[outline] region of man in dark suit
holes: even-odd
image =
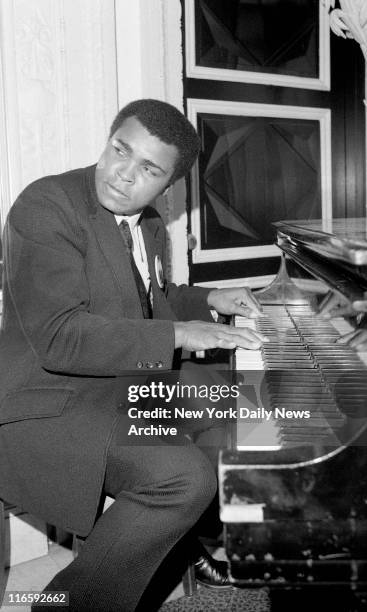
[[[169,185],[188,172],[198,153],[199,142],[194,128],[176,108],[162,102],[141,99],[123,108],[114,120],[107,145],[97,165],[41,179],[24,189],[10,211],[4,234],[4,306],[0,345],[0,496],[49,522],[87,538],[78,558],[55,577],[45,590],[70,591],[70,611],[134,610],[151,578],[169,551],[196,523],[213,498],[216,488],[215,472],[203,452],[185,434],[178,445],[162,438],[157,442],[138,437],[132,441],[127,434],[128,389],[136,374],[169,371],[181,349],[192,351],[214,348],[258,348],[265,338],[249,329],[239,330],[213,322],[209,309],[225,314],[259,314],[258,305],[247,289],[211,290],[174,285],[164,279],[165,229],[159,216],[150,205]],[[96,521],[102,490],[116,498],[111,507]]]

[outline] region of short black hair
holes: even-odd
[[[179,154],[173,174],[170,181],[171,184],[188,173],[195,161],[200,149],[200,140],[194,127],[189,121],[177,108],[172,105],[162,101],[153,99],[139,99],[128,104],[119,111],[112,124],[110,130],[109,139],[119,129],[124,121],[130,117],[134,117],[148,130],[150,134],[159,138],[162,142],[176,146]]]

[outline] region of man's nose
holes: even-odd
[[[135,182],[135,176],[136,170],[134,162],[131,160],[124,162],[120,164],[118,169],[117,172],[118,177],[124,182],[133,183]]]

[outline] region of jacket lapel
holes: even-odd
[[[111,269],[119,287],[124,306],[127,307],[129,316],[143,317],[142,313],[139,296],[126,249],[119,229],[113,214],[99,205],[95,214],[90,218],[92,223],[98,243]]]
[[[117,224],[114,215],[100,204],[97,197],[95,186],[95,165],[86,168],[85,176],[87,196],[86,201],[88,212],[99,246],[105,257],[112,271],[120,291],[123,310],[126,316],[133,318],[144,318],[138,292],[128,256]],[[172,320],[176,318],[165,296],[164,291],[158,285],[155,268],[155,260],[157,255],[163,261],[164,238],[161,234],[163,227],[161,221],[157,221],[156,215],[151,216],[148,209],[142,214],[141,225],[147,256],[149,272],[152,286],[154,318]]]
[[[156,259],[158,258],[163,264],[163,255],[164,241],[161,235],[162,228],[161,223],[154,218],[145,217],[143,212],[141,226],[147,257],[153,297],[153,318],[160,319],[174,320],[176,318],[165,296],[164,288],[159,287],[156,270]]]

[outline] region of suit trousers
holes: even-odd
[[[178,541],[195,525],[214,497],[217,486],[216,474],[209,460],[200,449],[184,436],[175,446],[158,439],[149,447],[146,439],[135,438],[136,443],[125,442],[126,421],[121,417],[108,451],[104,491],[115,498],[115,502],[100,516],[76,559],[62,571],[45,587],[45,591],[69,591],[70,604],[69,612],[131,612],[135,610],[144,591],[164,559]],[[35,605],[32,610],[39,609]]]

